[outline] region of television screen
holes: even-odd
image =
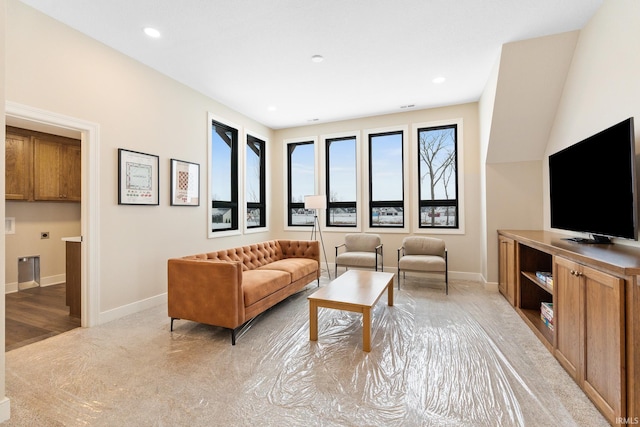
[[[549,156],[551,227],[561,229],[592,234],[596,240],[606,240],[599,237],[618,237],[637,240],[637,218],[634,129],[632,117],[584,140]]]

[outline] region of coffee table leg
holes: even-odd
[[[310,318],[310,341],[317,341],[318,337],[318,307],[315,302],[309,301]]]
[[[393,285],[393,279],[389,282],[388,287],[388,306],[393,306],[394,304]]]
[[[371,309],[366,306],[363,310],[363,351],[370,352],[371,344]]]

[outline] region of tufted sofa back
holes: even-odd
[[[319,245],[310,245],[307,241],[287,240],[272,240],[234,248],[226,249],[214,252],[193,255],[184,257],[184,259],[189,259],[207,261],[216,261],[241,262],[243,271],[251,270],[282,259],[296,257],[302,257],[315,259],[319,259]]]
[[[238,262],[242,263],[243,271],[251,270],[267,264],[284,258],[280,243],[275,241],[267,241],[239,247],[201,254],[184,257],[186,259],[194,259],[216,261],[223,261]]]

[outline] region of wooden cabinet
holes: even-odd
[[[34,199],[45,201],[80,201],[80,167],[81,163],[80,152],[80,146],[72,144],[35,138],[34,143]]]
[[[65,243],[66,257],[66,291],[65,295],[66,299],[66,305],[69,306],[69,316],[81,318],[81,242],[67,240]]]
[[[621,245],[587,245],[569,241],[556,232],[532,231],[499,231],[499,242],[509,238],[515,242],[514,261],[517,274],[515,309],[533,331],[611,424],[618,424],[625,420],[640,419],[640,353],[636,349],[640,347],[640,248]],[[553,331],[540,320],[542,302],[553,302]],[[552,272],[553,281],[549,284],[535,276],[537,271]],[[506,244],[500,243],[500,263],[507,257],[502,252]]]
[[[80,202],[81,198],[81,152],[80,141],[63,137],[11,127],[7,127],[6,136],[5,162],[7,166],[5,172],[5,200]]]
[[[23,135],[6,133],[5,158],[5,196],[6,200],[30,200],[33,194],[32,185],[32,143],[30,137]]]
[[[624,371],[625,367],[624,304],[624,280],[561,257],[555,257],[556,275],[556,289],[555,310],[557,334],[556,356],[560,363],[583,388],[585,392],[612,423],[619,414],[624,413],[626,404]]]
[[[515,241],[500,235],[499,238],[499,292],[509,301],[511,305],[516,305],[516,266],[515,259],[516,255],[515,250]]]

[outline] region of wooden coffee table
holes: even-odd
[[[310,314],[310,341],[318,341],[318,307],[322,307],[355,312],[363,314],[363,350],[369,353],[371,346],[371,311],[386,289],[388,293],[388,305],[393,307],[393,282],[394,274],[390,273],[356,270],[349,270],[308,297]]]

